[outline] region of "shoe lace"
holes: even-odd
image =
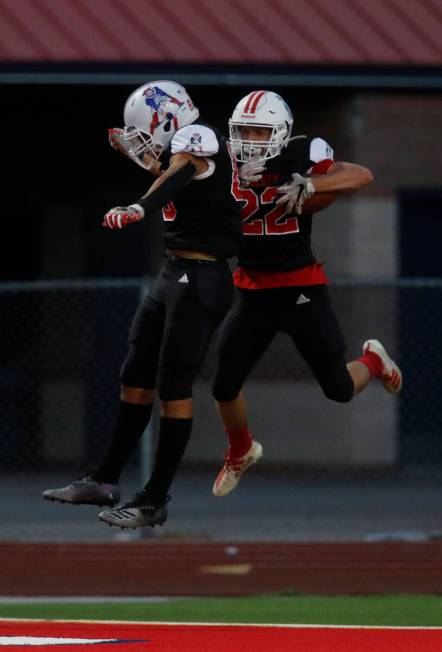
[[[85,484],[89,482],[94,480],[90,472],[87,472],[77,477],[74,481],[77,484]]]
[[[226,470],[227,469],[231,469],[234,471],[236,471],[240,469],[244,461],[242,458],[233,456],[230,450],[227,450],[224,457]]]
[[[94,473],[95,470],[90,468],[86,468],[82,475],[78,477],[77,481],[81,481],[86,482],[91,481],[98,482],[95,478]]]

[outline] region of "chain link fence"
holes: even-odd
[[[365,339],[379,338],[404,371],[404,389],[397,398],[387,394],[378,382],[372,382],[365,392],[349,404],[334,404],[325,398],[287,336],[278,335],[246,384],[251,430],[264,447],[264,459],[248,473],[237,490],[225,499],[211,496],[211,486],[224,454],[225,438],[210,395],[210,382],[215,360],[213,345],[195,388],[195,424],[192,439],[172,490],[169,521],[147,536],[241,540],[417,540],[442,537],[440,490],[442,475],[442,416],[439,387],[442,371],[442,279],[371,282],[339,281],[331,286],[332,298],[347,340],[349,360],[359,356]],[[147,537],[146,531],[125,532],[104,528],[96,519],[96,508],[45,503],[40,496],[43,489],[66,484],[95,466],[105,451],[118,402],[120,366],[125,355],[128,331],[134,310],[149,286],[149,279],[11,283],[0,285],[4,340],[1,370],[1,503],[0,540],[72,540]],[[149,469],[156,418],[125,472],[122,482],[124,498],[144,484]]]

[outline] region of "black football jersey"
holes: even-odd
[[[172,202],[162,209],[164,224],[163,240],[168,249],[184,249],[201,251],[218,257],[225,258],[236,255],[243,249],[243,241],[241,208],[233,193],[233,175],[236,164],[226,140],[218,130],[202,123],[197,122],[182,128],[173,135],[166,157],[179,152],[186,152],[206,158],[210,164],[207,172],[194,178],[191,182],[177,193]]]
[[[333,160],[333,150],[322,138],[297,137],[282,151],[281,155],[267,161],[260,180],[252,183],[246,188],[239,189],[238,199],[242,201],[243,229],[245,237],[245,246],[239,257],[239,263],[241,267],[260,270],[286,270],[299,269],[317,262],[311,249],[312,215],[304,214],[298,216],[294,213],[287,214],[287,204],[276,205],[276,201],[281,195],[276,188],[291,180],[292,173],[297,172],[304,175],[318,162],[327,159]]]

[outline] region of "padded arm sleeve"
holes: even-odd
[[[178,191],[185,187],[196,173],[196,168],[194,164],[188,161],[184,166],[180,168],[172,175],[168,178],[154,191],[146,197],[139,199],[135,203],[143,208],[145,214],[153,212],[167,205],[173,198]]]

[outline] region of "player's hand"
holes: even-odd
[[[129,149],[134,145],[130,141],[125,138],[125,130],[122,128],[117,127],[113,128],[108,128],[108,135],[109,143],[112,148],[124,155],[129,157]]]
[[[298,173],[292,173],[292,181],[285,184],[277,188],[277,192],[283,195],[276,201],[276,204],[280,204],[287,203],[287,212],[291,213],[294,207],[297,215],[301,215],[303,203],[316,192],[312,179],[307,177],[304,177]]]
[[[262,176],[261,172],[265,170],[264,159],[254,157],[243,163],[239,169],[238,174],[240,181],[240,185],[245,186],[252,182],[260,180]]]
[[[106,228],[115,229],[121,229],[133,223],[140,221],[144,218],[144,210],[138,203],[127,207],[116,207],[107,212],[103,220],[102,226]]]

